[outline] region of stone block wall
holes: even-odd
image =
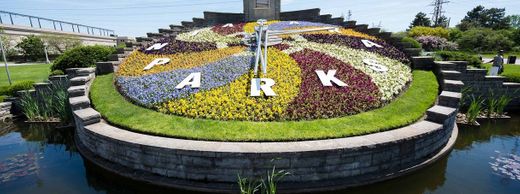
[[[463,86],[457,86],[458,83],[449,82],[451,83],[447,87],[457,87],[464,88],[468,95],[479,96],[485,99],[494,96],[495,98],[506,95],[514,99],[507,106],[507,110],[520,110],[520,83],[516,83],[506,82],[506,78],[501,76],[487,76],[487,69],[468,69],[467,62],[463,61],[434,61],[432,57],[413,57],[412,60],[414,66],[419,69],[433,70],[440,78],[451,81],[456,80],[462,82]],[[465,100],[470,100],[469,98]]]
[[[248,178],[263,176],[274,166],[292,173],[280,182],[279,190],[283,192],[320,191],[338,189],[367,184],[401,176],[431,163],[449,151],[453,145],[457,135],[455,120],[460,98],[460,86],[440,77],[444,90],[439,97],[438,103],[427,111],[425,119],[411,125],[388,131],[360,136],[336,139],[290,142],[217,142],[188,140],[147,135],[133,132],[107,124],[96,110],[91,107],[88,97],[89,83],[73,86],[83,88],[80,94],[71,96],[70,102],[74,112],[79,150],[84,156],[103,168],[133,179],[169,186],[192,190],[215,192],[237,192],[237,175]],[[74,74],[81,70],[76,70],[69,73]]]

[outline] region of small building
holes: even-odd
[[[245,20],[248,21],[255,21],[259,19],[275,20],[279,20],[280,18],[281,6],[281,0],[244,0],[244,8]]]

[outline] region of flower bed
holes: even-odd
[[[408,58],[399,50],[376,37],[349,29],[340,28],[336,31],[318,31],[284,36],[282,44],[272,46],[268,49],[267,74],[255,75],[252,70],[254,58],[253,48],[248,49],[241,41],[243,35],[254,30],[256,22],[235,24],[225,24],[196,30],[180,34],[175,39],[165,38],[146,45],[130,55],[121,65],[116,74],[116,84],[120,92],[134,103],[165,114],[171,114],[185,117],[221,120],[272,121],[306,120],[341,117],[360,113],[384,106],[400,95],[412,80],[411,69],[407,66]],[[295,21],[269,21],[269,29],[274,30],[302,29],[334,26],[329,24]],[[263,92],[259,97],[251,96],[251,81],[255,78],[268,78],[276,83],[271,87],[276,96],[265,96]],[[336,70],[335,78],[344,82],[347,86],[325,86],[317,75],[317,71]],[[200,87],[176,89],[177,85],[194,73],[201,73]],[[144,68],[157,58],[170,58],[168,63],[154,66],[148,70]],[[165,47],[159,50],[148,51],[148,47],[156,43],[169,43]],[[364,40],[369,40],[383,47],[365,47]],[[374,69],[374,64],[384,70]]]

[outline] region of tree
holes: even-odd
[[[81,46],[82,42],[81,41],[78,37],[70,35],[59,35],[46,34],[48,35],[44,35],[41,37],[48,45],[48,49],[50,53],[61,54],[68,50],[69,50],[76,47]]]
[[[417,26],[431,26],[431,20],[426,16],[428,15],[422,12],[417,13],[417,14],[412,22],[409,27],[410,29]]]
[[[462,19],[460,24],[457,25],[458,28],[465,31],[471,28],[491,28],[495,30],[506,29],[510,27],[510,17],[505,17],[505,8],[493,8],[487,9],[483,6],[479,5],[467,13],[467,15]]]
[[[517,29],[520,29],[520,15],[510,15],[509,17],[508,15],[510,22],[510,26]]]
[[[5,35],[2,35],[4,29],[0,28],[0,41],[2,41],[2,42],[6,56],[7,60],[8,59],[16,55],[17,53],[18,52],[14,49],[11,38]],[[0,61],[3,61],[3,58],[0,52]]]
[[[435,27],[439,27],[448,28],[449,26],[449,20],[446,16],[443,16],[439,17],[439,18],[436,24],[434,24]]]
[[[26,60],[35,61],[39,60],[43,58],[45,54],[44,51],[44,44],[41,38],[38,37],[34,35],[30,35],[25,38],[19,43],[18,43],[16,47],[20,49],[21,53],[23,54],[26,59]]]
[[[462,35],[457,41],[461,49],[479,52],[486,51],[494,52],[498,50],[510,50],[515,43],[508,37],[512,35],[509,30],[494,30],[487,28],[473,28],[462,33]]]

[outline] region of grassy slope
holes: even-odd
[[[191,139],[223,141],[287,141],[334,138],[358,135],[392,129],[410,124],[421,118],[425,112],[435,101],[438,91],[438,87],[435,77],[432,72],[414,71],[414,80],[407,92],[393,102],[383,108],[347,117],[339,118],[297,122],[293,121],[285,122],[258,122],[236,121],[222,121],[198,119],[192,119],[171,115],[167,115],[137,106],[125,100],[113,87],[113,74],[98,77],[95,81],[91,93],[91,97],[96,109],[101,112],[104,118],[111,123],[130,130],[157,135]]]
[[[519,82],[520,84],[520,65],[513,65],[505,64],[504,71],[501,75],[509,79],[508,80],[508,81],[515,82]],[[483,66],[487,69],[489,70],[491,68],[492,64],[484,64]]]
[[[43,64],[39,65],[35,65],[15,66],[10,66],[9,69],[11,77],[13,84],[20,81],[31,80],[36,82],[40,82],[46,80],[47,80],[48,76],[50,72],[50,64]],[[2,65],[0,69],[0,87],[5,86],[9,86],[9,84],[4,66]]]

